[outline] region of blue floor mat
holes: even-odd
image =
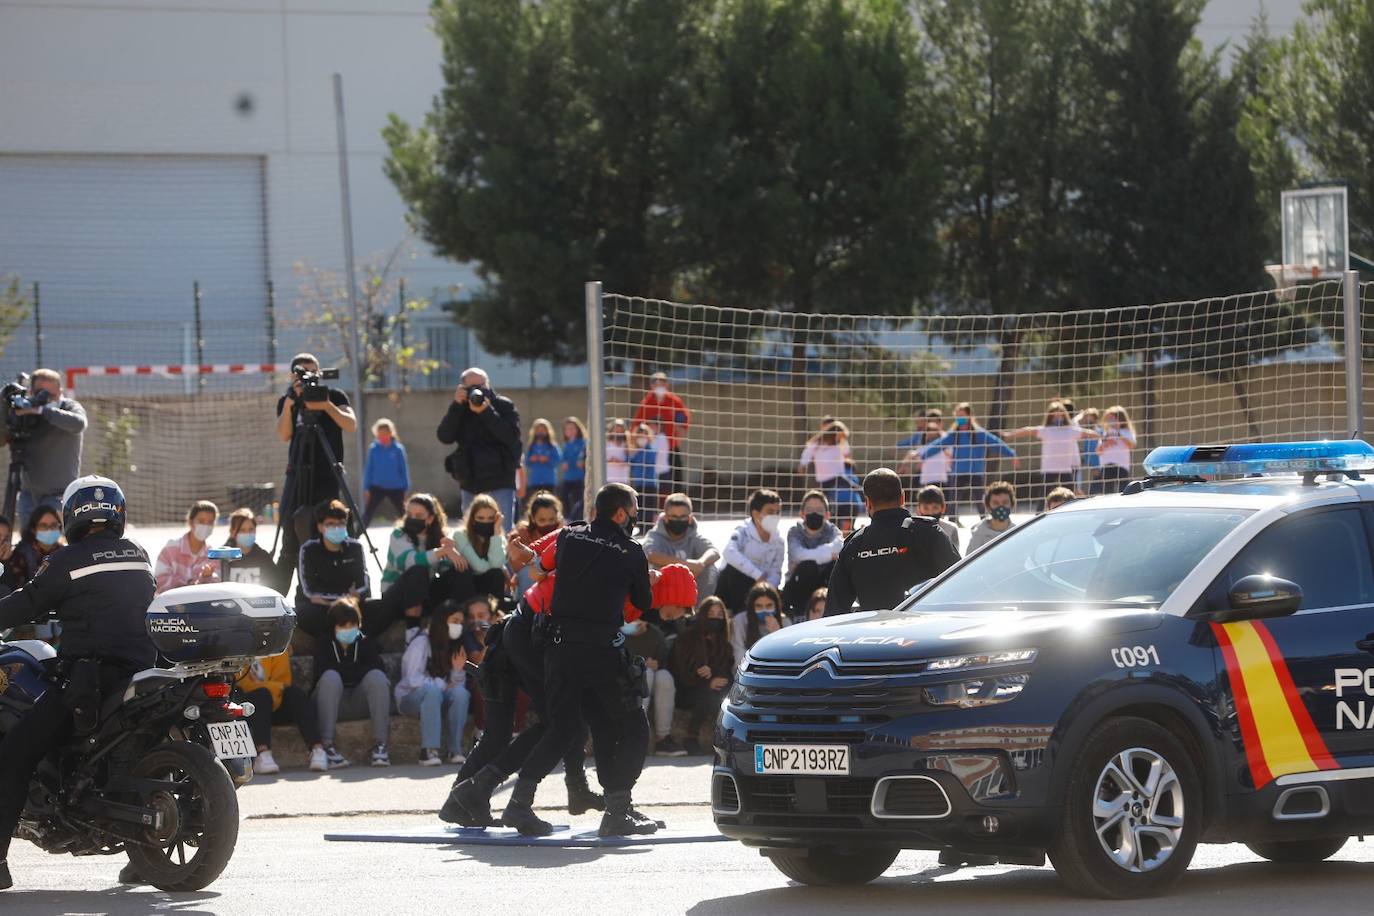
[[[594,829],[576,832],[568,825],[557,825],[551,835],[543,837],[525,837],[508,828],[483,829],[442,826],[404,830],[326,833],[323,838],[327,841],[522,847],[591,848],[660,845],[726,841],[730,839],[713,831],[708,833],[686,830],[661,829],[655,834],[643,836],[600,838]]]

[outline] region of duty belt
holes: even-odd
[[[548,622],[550,641],[555,644],[566,643],[607,647],[611,646],[619,632],[619,625],[584,620],[577,618],[560,618],[549,617]]]

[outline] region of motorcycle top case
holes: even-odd
[[[296,615],[279,594],[264,586],[234,583],[220,583],[188,586],[172,589],[158,596],[147,611],[146,630],[159,651],[171,662],[201,662],[276,655],[286,650],[295,627]]]

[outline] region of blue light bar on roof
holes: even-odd
[[[1227,446],[1167,446],[1153,449],[1143,463],[1147,477],[1223,476],[1241,476],[1257,474],[1289,474],[1374,471],[1374,447],[1360,439],[1312,442],[1235,444]]]

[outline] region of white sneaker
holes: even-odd
[[[461,765],[465,764],[467,759],[466,756],[459,752],[453,752],[448,755],[447,762],[451,765]]]
[[[374,767],[388,767],[391,765],[386,744],[375,744],[371,751],[371,765]]]
[[[419,765],[423,767],[433,767],[441,765],[441,758],[437,749],[431,748],[426,748],[422,750],[419,760]]]
[[[328,770],[328,760],[324,748],[317,746],[311,750],[308,769],[314,772],[324,772]]]
[[[253,771],[255,775],[272,775],[280,773],[280,768],[274,759],[270,749],[260,750],[254,761],[253,766]]]

